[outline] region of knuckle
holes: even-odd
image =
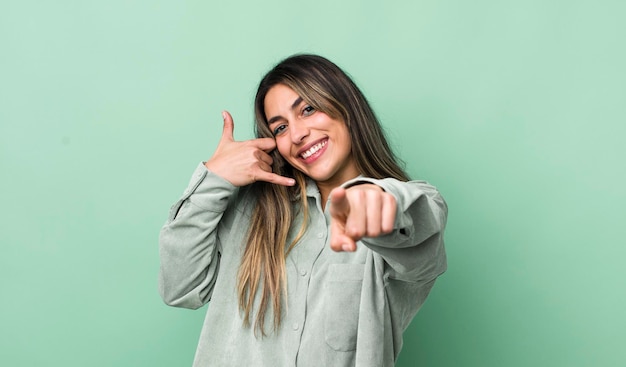
[[[370,229],[372,230],[368,230],[367,236],[370,237],[378,237],[381,233],[382,232],[378,229]]]
[[[349,233],[351,237],[355,238],[359,238],[363,236],[365,233],[364,229],[356,226],[351,226],[349,229]]]

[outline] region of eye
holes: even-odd
[[[281,124],[274,128],[273,131],[272,130],[274,136],[276,136],[283,132],[286,128],[287,126],[283,124]]]
[[[307,105],[303,108],[302,112],[303,116],[308,116],[312,115],[315,111],[315,108],[309,105]]]

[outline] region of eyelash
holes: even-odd
[[[301,114],[306,117],[310,116],[311,115],[316,111],[315,108],[309,105],[307,105],[303,107]],[[287,126],[288,125],[282,124],[276,127],[272,130],[272,134],[275,136],[279,135],[282,131],[284,131]]]
[[[303,108],[302,113],[305,116],[310,116],[314,111],[315,113],[315,108],[309,105],[307,105]]]
[[[282,124],[274,128],[272,132],[274,136],[276,136],[282,132],[286,127],[286,125]]]

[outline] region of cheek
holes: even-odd
[[[338,135],[343,143],[343,145],[349,149],[350,149],[351,145],[351,138],[347,128],[343,127],[339,130],[339,131]]]
[[[291,157],[290,151],[291,145],[286,139],[285,139],[280,138],[276,139],[276,148],[280,154],[283,158],[289,161]]]

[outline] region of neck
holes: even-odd
[[[317,185],[320,192],[321,198],[322,211],[323,210],[325,210],[325,207],[329,197],[330,193],[336,186],[332,187],[326,186],[322,184],[322,186],[319,182]]]
[[[325,210],[326,204],[328,200],[333,189],[340,186],[340,185],[349,180],[358,177],[358,173],[352,176],[341,180],[336,180],[322,181],[316,182],[316,184],[320,193],[321,199],[322,210]]]

